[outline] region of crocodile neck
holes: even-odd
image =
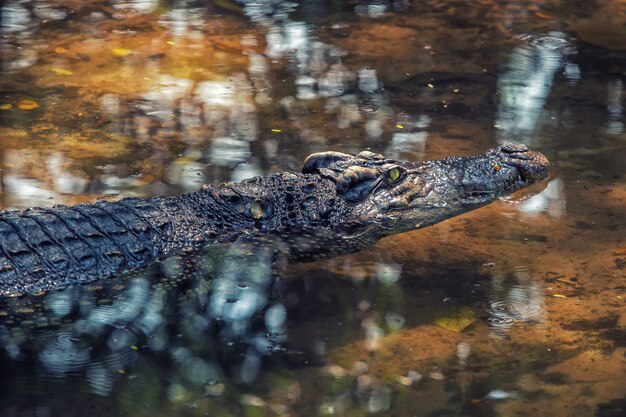
[[[162,228],[160,256],[167,256],[191,250],[196,250],[216,241],[230,241],[243,237],[248,237],[270,234],[292,240],[296,234],[310,241],[319,240],[319,244],[324,241],[336,238],[335,234],[329,235],[329,231],[337,229],[345,219],[348,212],[347,206],[337,195],[335,183],[315,175],[284,173],[280,173],[264,178],[258,177],[238,183],[225,183],[218,186],[206,186],[195,192],[175,197],[156,197],[147,201],[155,207],[167,218],[167,226],[154,224],[153,227]],[[306,258],[303,251],[293,251],[299,259]],[[163,220],[156,219],[157,223]]]

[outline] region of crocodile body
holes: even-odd
[[[306,259],[352,252],[373,244],[384,236],[424,227],[487,204],[500,196],[547,176],[547,158],[520,145],[507,144],[479,156],[413,163],[390,160],[370,152],[362,152],[356,156],[334,152],[313,153],[305,162],[302,173],[279,173],[265,178],[257,177],[238,183],[225,183],[215,187],[205,186],[196,192],[174,197],[157,197],[146,200],[127,198],[119,201],[0,212],[0,295],[11,296],[62,289],[71,285],[82,284],[144,267],[156,259],[199,249],[214,242],[226,242],[241,238],[275,237],[285,241],[293,258]]]

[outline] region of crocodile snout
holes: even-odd
[[[523,144],[505,143],[498,148],[499,153],[506,157],[508,163],[516,167],[525,181],[532,182],[538,181],[546,177],[548,174],[549,161],[542,153],[530,150]]]

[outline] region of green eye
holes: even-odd
[[[401,178],[401,173],[400,169],[396,167],[397,168],[393,168],[388,171],[388,176],[392,181],[396,181]]]
[[[257,201],[254,201],[250,207],[250,213],[254,219],[258,220],[262,218],[264,215],[263,209],[260,201],[256,200]]]

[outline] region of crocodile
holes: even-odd
[[[285,242],[289,259],[306,260],[358,251],[389,235],[422,228],[485,205],[524,186],[547,177],[548,161],[544,155],[519,144],[506,143],[481,155],[419,162],[407,162],[388,159],[380,154],[364,151],[354,155],[331,151],[315,153],[306,158],[301,173],[286,172],[213,186],[205,185],[197,191],[181,195],[146,199],[130,198],[69,206],[0,211],[0,296],[9,297],[49,292],[118,275],[123,272],[144,268],[156,259],[197,251],[213,243],[234,241],[238,239],[275,239]]]

